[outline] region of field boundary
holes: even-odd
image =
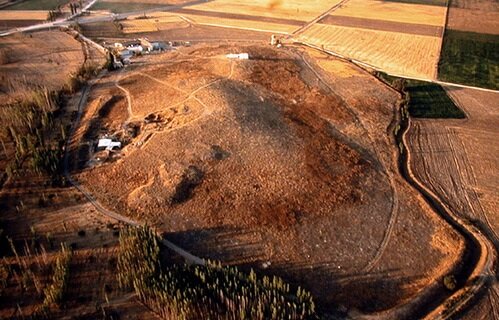
[[[306,46],[320,51],[330,55],[352,63],[364,69],[372,69],[376,71],[380,71],[392,76],[405,79],[414,80],[429,82],[437,84],[444,86],[453,86],[455,87],[472,89],[481,91],[495,93],[499,93],[499,90],[496,90],[466,85],[454,83],[451,83],[434,79],[431,79],[415,77],[389,72],[373,65],[354,59],[347,57],[343,55],[330,50],[325,49],[313,44],[295,39],[292,39],[293,43]]]
[[[439,70],[441,55],[444,43],[444,39],[446,32],[448,21],[449,11],[449,7],[451,4],[451,0],[446,0],[446,9],[443,28],[441,39],[441,42],[438,53],[438,60],[436,66],[435,74],[435,78],[438,79],[439,77]]]

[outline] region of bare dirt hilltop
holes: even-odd
[[[164,230],[168,239],[202,257],[221,260],[225,263],[253,266],[261,271],[279,275],[312,291],[322,306],[331,309],[339,305],[369,313],[381,311],[405,302],[428,285],[440,286],[442,277],[447,274],[462,253],[463,240],[435,215],[419,195],[404,182],[397,171],[397,147],[393,140],[394,121],[399,95],[367,73],[347,63],[314,53],[296,49],[275,50],[267,46],[223,46],[185,48],[163,55],[143,57],[124,71],[108,73],[93,89],[78,133],[81,138],[79,181],[108,207]],[[116,135],[126,146],[100,166],[88,160],[88,143],[104,132]],[[225,53],[249,52],[250,60],[229,60]]]

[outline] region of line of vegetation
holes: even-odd
[[[223,266],[219,263],[210,262],[203,266],[197,265],[175,264],[163,266],[160,261],[161,250],[159,240],[151,229],[147,227],[130,228],[120,231],[120,247],[118,259],[118,281],[121,288],[125,290],[133,289],[141,301],[164,319],[313,319],[317,318],[313,299],[310,293],[299,288],[295,291],[290,289],[290,285],[277,277],[258,277],[252,269],[249,274],[239,271],[237,267]]]
[[[18,251],[12,239],[8,238],[10,250],[14,258],[12,262],[8,262],[4,256],[0,267],[0,298],[9,286],[18,286],[21,292],[28,297],[33,297],[39,303],[36,307],[34,312],[29,319],[51,319],[50,315],[53,308],[60,309],[64,301],[67,291],[70,272],[70,266],[73,255],[73,250],[64,243],[61,243],[61,250],[56,253],[53,259],[49,258],[44,246],[40,242],[40,238],[32,228],[31,233],[31,242],[25,241],[22,255],[18,254]],[[22,316],[22,311],[19,306],[19,312]]]
[[[381,79],[400,92],[404,92],[406,99],[408,99],[408,111],[410,115],[415,118],[453,118],[462,119],[466,117],[465,113],[459,108],[455,104],[449,97],[444,89],[438,84],[415,80],[411,80],[394,77],[382,72],[378,72],[377,76]]]
[[[66,292],[70,273],[70,264],[73,254],[73,250],[63,243],[61,246],[61,250],[58,254],[56,259],[55,268],[52,278],[51,284],[46,287],[43,292],[44,298],[42,305],[42,310],[46,311],[47,310],[54,306],[59,307],[63,301],[64,296]]]
[[[441,55],[439,63],[439,69],[438,76],[440,80],[499,90],[499,35],[493,35],[452,30],[447,29],[445,33]]]
[[[8,142],[14,143],[15,155],[6,168],[7,177],[15,177],[25,170],[41,175],[45,174],[50,176],[55,185],[62,183],[62,160],[66,136],[66,127],[61,123],[57,121],[57,116],[61,113],[64,102],[64,96],[76,92],[89,78],[97,73],[98,69],[95,65],[84,64],[75,75],[73,75],[64,88],[55,92],[43,87],[35,89],[27,89],[21,98],[0,108],[0,122],[2,126],[0,130],[0,141],[3,147]]]

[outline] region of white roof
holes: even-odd
[[[108,150],[112,150],[115,147],[121,148],[121,142],[117,141],[112,141],[112,139],[106,138],[102,138],[104,139],[99,139],[98,144],[98,148],[104,147]]]
[[[245,60],[249,59],[249,54],[247,53],[240,53],[238,54],[227,54],[226,57],[230,59],[240,59]]]

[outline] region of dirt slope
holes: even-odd
[[[469,89],[447,87],[446,89],[450,96],[466,113],[468,118],[464,120],[415,120],[408,136],[412,159],[412,169],[418,179],[422,181],[446,202],[454,212],[477,222],[497,246],[499,242],[499,195],[499,170],[499,162],[496,156],[499,151],[499,143],[496,138],[499,134],[499,111],[497,107],[499,100],[499,94]],[[497,304],[499,300],[499,290],[496,283],[490,291],[478,309],[481,315],[488,314],[494,319],[498,319],[499,311]]]
[[[92,129],[90,124],[98,118],[103,102],[101,97],[119,87],[132,103],[127,116],[131,124],[140,125],[141,131],[112,162],[83,172],[78,179],[109,207],[150,223],[166,232],[167,238],[196,254],[228,263],[249,265],[270,273],[276,273],[311,290],[318,298],[322,307],[331,309],[340,304],[367,312],[383,310],[405,301],[425,286],[438,280],[459,257],[462,240],[435,216],[417,194],[397,174],[396,147],[392,140],[392,122],[399,95],[364,72],[342,62],[293,50],[276,51],[268,47],[196,46],[162,56],[148,57],[124,72],[108,74],[94,91],[81,131]],[[251,59],[247,61],[229,61],[222,55],[230,52],[249,52]]]

